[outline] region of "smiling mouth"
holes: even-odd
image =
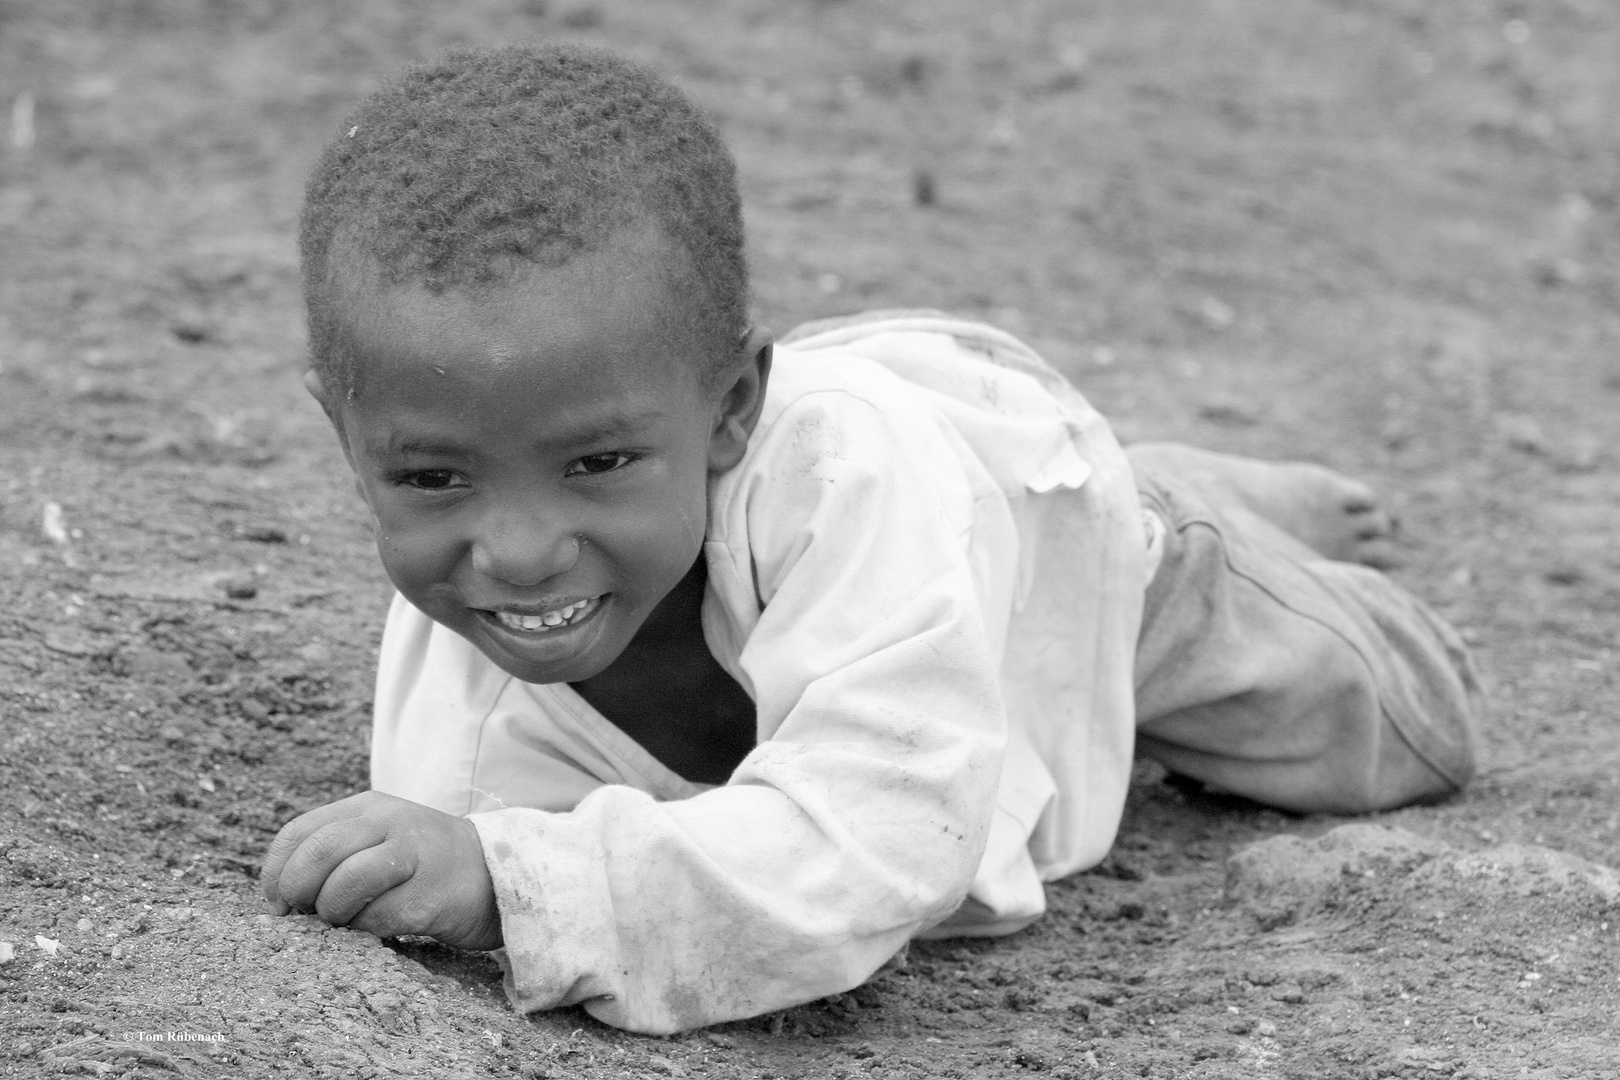
[[[582,600],[539,614],[523,614],[506,611],[491,611],[487,613],[505,629],[520,633],[540,634],[572,625],[586,618],[600,606],[601,595]]]

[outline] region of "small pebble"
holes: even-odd
[[[332,658],[331,650],[323,644],[316,642],[303,646],[297,650],[297,655],[302,659],[313,664],[326,664],[331,662]]]
[[[47,953],[48,955],[55,956],[60,948],[60,941],[48,938],[42,935],[36,935],[35,940],[36,946]]]
[[[1198,411],[1201,418],[1219,425],[1229,427],[1250,427],[1259,423],[1261,418],[1257,411],[1244,402],[1233,400],[1213,400],[1200,406]]]
[[[916,205],[924,207],[929,207],[935,205],[937,198],[937,188],[935,178],[932,172],[920,168],[913,176],[913,198]]]
[[[45,634],[42,642],[48,650],[66,655],[83,657],[94,656],[99,652],[98,647],[86,638],[80,635],[52,630]]]
[[[186,344],[196,345],[205,343],[216,337],[213,329],[201,323],[193,321],[181,321],[171,326],[170,332],[176,339]]]
[[[41,530],[44,536],[54,543],[61,545],[68,545],[70,538],[65,524],[63,508],[60,504],[53,502],[47,502],[43,508]]]
[[[288,542],[288,536],[285,530],[279,527],[271,525],[249,525],[239,530],[237,534],[242,539],[265,544],[284,544]]]
[[[1540,425],[1533,417],[1522,414],[1499,414],[1495,419],[1498,430],[1510,448],[1529,454],[1541,454],[1546,450],[1547,440]]]
[[[254,599],[258,594],[258,586],[249,578],[238,577],[227,580],[224,585],[225,594],[231,599],[246,600]]]
[[[87,917],[81,917],[76,924],[78,930],[82,932],[87,932],[93,929],[93,922]]]
[[[0,965],[10,964],[15,958],[16,953],[15,948],[11,943],[0,941]]]
[[[1200,302],[1198,312],[1205,323],[1212,329],[1223,330],[1233,326],[1238,315],[1233,307],[1212,296],[1207,296]]]

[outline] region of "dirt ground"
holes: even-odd
[[[0,1071],[12,1076],[831,1077],[1620,1077],[1620,875],[1620,699],[1620,7],[1603,0],[1007,0],[463,0],[100,0],[0,0],[0,943]],[[627,1036],[574,1012],[513,1016],[488,959],[259,915],[253,875],[274,830],[297,812],[363,787],[370,672],[387,591],[334,442],[298,384],[302,347],[293,235],[304,172],[349,105],[395,64],[450,44],[540,37],[601,41],[658,64],[718,115],[742,164],[761,317],[773,327],[870,306],[937,306],[986,318],[1027,337],[1071,375],[1129,438],[1179,437],[1234,451],[1315,459],[1373,479],[1404,520],[1401,579],[1466,629],[1493,697],[1483,773],[1459,799],[1360,821],[1293,817],[1210,796],[1140,767],[1117,850],[1101,868],[1052,886],[1050,915],[1009,940],[925,944],[862,989],[776,1015],[668,1040]]]

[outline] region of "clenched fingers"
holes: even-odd
[[[276,886],[286,862],[308,836],[332,821],[350,816],[347,799],[302,814],[283,826],[270,847],[260,872],[261,888],[267,900],[276,901]]]
[[[314,909],[321,918],[332,925],[351,925],[372,902],[410,879],[416,871],[416,864],[397,844],[382,843],[359,851],[349,856],[327,875],[314,903]],[[370,929],[368,925],[355,924],[358,929]],[[395,929],[394,934],[410,931]]]
[[[383,843],[387,836],[386,826],[372,819],[343,816],[337,820],[317,823],[312,831],[300,830],[289,838],[287,829],[278,838],[272,852],[275,861],[267,859],[263,877],[263,887],[267,899],[279,908],[303,911],[315,910],[317,901],[328,877],[352,856]],[[285,841],[285,850],[278,851]]]

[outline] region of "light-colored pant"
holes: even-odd
[[[1443,798],[1461,788],[1473,776],[1482,703],[1478,679],[1458,634],[1431,610],[1371,568],[1324,559],[1273,525],[1242,509],[1216,509],[1175,476],[1137,470],[1142,503],[1167,524],[1163,560],[1148,590],[1136,665],[1138,753],[1216,788],[1292,811],[1360,812]]]

